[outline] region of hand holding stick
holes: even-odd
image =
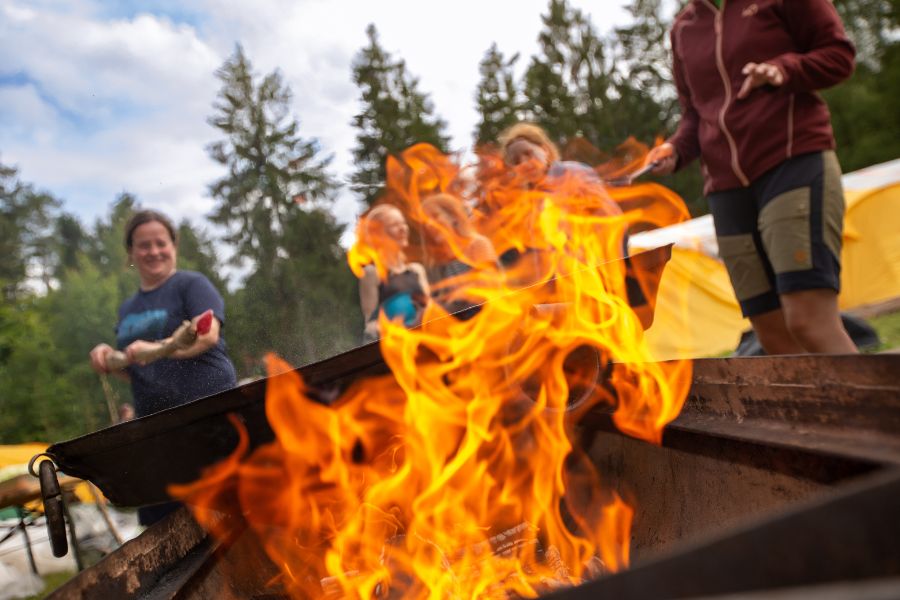
[[[674,172],[678,161],[678,156],[673,144],[669,142],[665,142],[650,150],[647,157],[648,167],[651,163],[653,166],[652,172],[656,175],[668,175]]]
[[[660,164],[659,162],[653,161],[646,164],[632,173],[619,177],[605,180],[605,185],[612,187],[626,187],[632,185],[636,179],[648,173],[656,171]]]
[[[179,350],[185,349],[194,344],[198,337],[209,332],[212,325],[213,314],[212,310],[207,310],[192,321],[184,321],[169,338],[157,343],[147,342],[135,342],[128,347],[127,352],[113,350],[106,355],[105,360],[106,371],[114,371],[121,370],[131,364],[145,365],[155,361],[169,356]]]

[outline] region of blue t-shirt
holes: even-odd
[[[135,340],[156,341],[169,337],[184,320],[189,320],[209,309],[224,327],[224,300],[204,275],[189,271],[177,271],[158,288],[148,291],[140,290],[119,307],[119,322],[116,328],[117,347],[122,350]],[[236,386],[236,372],[227,355],[224,339],[220,334],[218,345],[191,359],[160,359],[146,366],[131,365],[126,369],[130,376],[136,416],[143,416],[232,388]]]

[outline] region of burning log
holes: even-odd
[[[191,347],[198,337],[209,332],[211,328],[213,316],[212,310],[207,310],[198,317],[195,323],[185,320],[173,333],[170,337],[162,341],[159,346],[135,353],[135,360],[133,361],[122,351],[113,351],[106,359],[106,366],[111,371],[117,371],[122,370],[134,362],[145,364],[170,356],[176,352]]]
[[[573,586],[577,583],[573,578],[558,549],[551,545],[544,551],[538,538],[538,529],[526,522],[504,531],[468,548],[447,553],[441,552],[444,557],[442,561],[444,568],[456,581],[477,580],[481,574],[480,566],[496,559],[508,559],[513,557],[525,547],[530,547],[541,563],[549,569],[550,576],[545,576],[537,583],[541,594]],[[327,577],[320,580],[324,598],[335,599],[348,597],[338,577]],[[608,572],[602,560],[595,555],[587,563],[585,573],[585,581],[597,579]],[[387,543],[382,552],[383,562],[390,572],[392,547],[403,545],[406,536],[398,536]],[[391,593],[391,586],[387,581],[376,587],[376,597],[381,599],[404,596]],[[493,591],[488,597],[513,598],[504,592],[506,581],[497,581],[491,586]],[[476,564],[465,566],[461,572],[457,563],[468,556],[478,557]],[[360,578],[361,574],[357,571],[344,573],[343,577],[349,580]],[[410,581],[403,581],[407,586]],[[514,574],[509,577],[519,576]]]

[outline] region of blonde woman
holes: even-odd
[[[387,272],[385,279],[381,280],[374,265],[367,265],[364,269],[364,274],[359,283],[360,305],[365,320],[364,341],[368,342],[378,339],[378,316],[382,311],[390,320],[401,319],[406,327],[417,326],[421,321],[422,313],[429,297],[429,288],[424,267],[419,263],[407,262],[405,251],[409,244],[409,227],[401,211],[393,205],[383,204],[372,209],[364,218],[363,232],[368,238],[367,242],[377,249]]]

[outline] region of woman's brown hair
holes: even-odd
[[[165,215],[158,211],[148,209],[135,212],[126,224],[124,241],[127,250],[131,251],[133,244],[133,239],[134,231],[141,225],[152,222],[159,222],[166,228],[174,245],[178,243],[177,231],[172,221]]]

